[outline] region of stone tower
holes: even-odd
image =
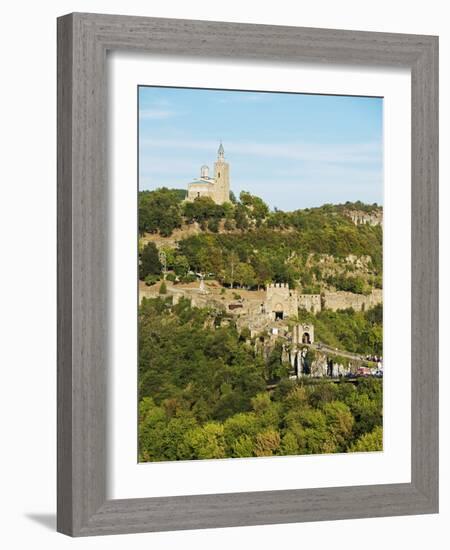
[[[266,312],[271,318],[272,320],[283,319],[290,317],[294,317],[298,315],[298,303],[297,292],[290,290],[288,283],[277,283],[273,284],[269,284],[266,288],[266,299],[264,308]]]
[[[298,324],[293,327],[292,332],[292,340],[294,347],[300,346],[306,344],[314,344],[314,325],[306,323],[304,324]]]
[[[223,144],[220,143],[217,160],[214,165],[214,178],[215,182],[214,187],[214,199],[216,203],[221,204],[230,200],[229,168],[229,164],[225,161]]]

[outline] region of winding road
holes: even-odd
[[[315,343],[313,344],[309,344],[309,347],[323,353],[330,353],[353,360],[373,368],[377,366],[375,362],[367,360],[359,354],[337,349],[322,343]]]

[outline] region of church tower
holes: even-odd
[[[214,195],[215,195],[214,199],[216,203],[221,204],[225,202],[230,202],[229,166],[229,165],[225,160],[224,153],[224,149],[222,143],[220,143],[217,160],[214,165],[215,176]]]

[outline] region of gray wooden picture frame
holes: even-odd
[[[206,528],[431,513],[438,512],[438,37],[428,36],[152,18],[74,13],[58,18],[58,430],[57,531],[74,536]],[[107,500],[106,416],[108,345],[108,189],[106,148],[107,96],[106,55],[109,50],[131,50],[142,53],[221,58],[377,66],[409,67],[412,75],[412,297],[412,451],[412,478],[410,483],[118,500]]]

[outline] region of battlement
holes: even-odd
[[[280,288],[285,288],[289,290],[289,284],[287,283],[269,283],[271,284],[267,285],[267,289]]]
[[[320,294],[298,294],[298,303],[299,307],[304,309],[310,312],[317,313],[321,311],[322,307],[321,297]]]

